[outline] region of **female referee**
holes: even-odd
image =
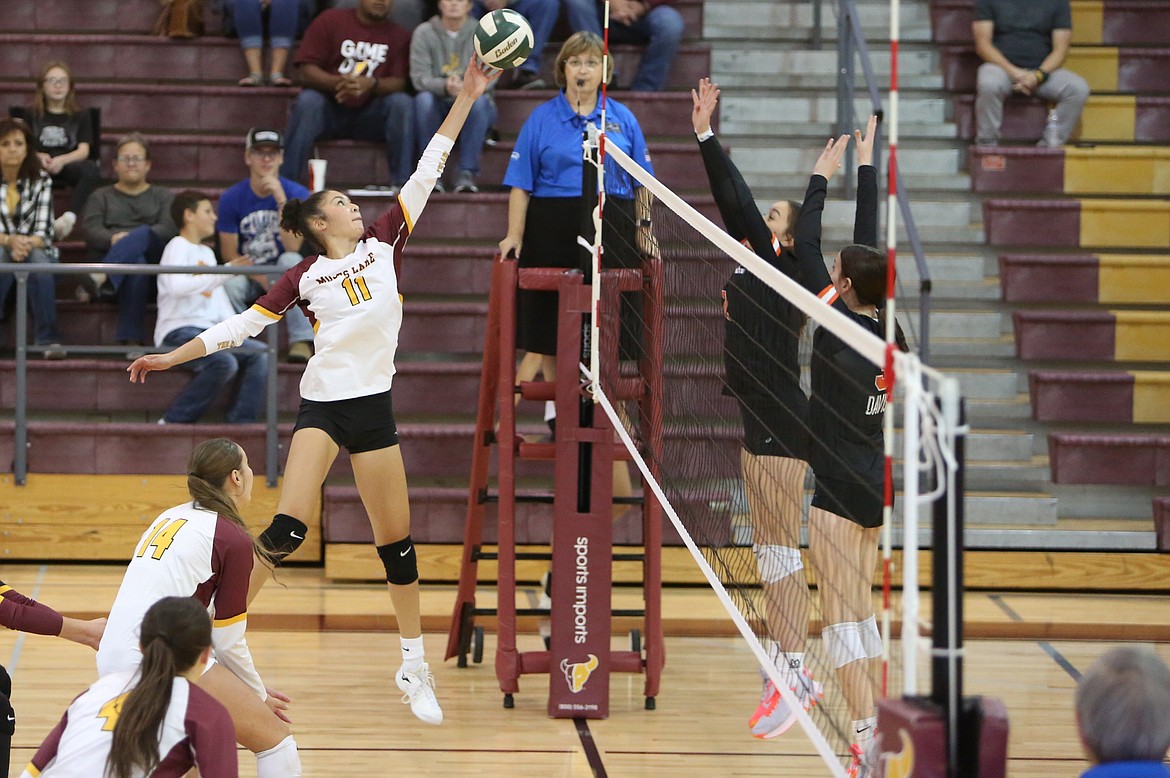
[[[770,639],[767,648],[774,665],[807,710],[824,692],[803,666],[803,648],[807,634],[810,597],[799,547],[805,477],[809,458],[808,400],[800,386],[799,340],[806,319],[800,311],[754,274],[737,269],[723,286],[725,393],[737,399],[744,431],[740,457],[753,527],[753,550],[766,599],[766,618]],[[711,188],[727,232],[787,276],[797,276],[793,235],[799,204],[784,200],[774,203],[764,217],[758,212],[752,193],[711,129],[711,119],[718,102],[719,88],[705,77],[693,91],[692,121]],[[765,678],[761,701],[748,723],[754,737],[771,738],[784,734],[797,720],[769,679]]]
[[[867,775],[866,752],[876,728],[875,696],[877,660],[883,652],[872,601],[872,583],[883,510],[883,417],[886,405],[885,372],[823,327],[814,335],[811,371],[810,419],[812,432],[812,463],[816,485],[809,516],[809,552],[818,577],[824,626],[821,638],[836,669],[853,721],[854,736],[852,776]],[[877,117],[870,117],[865,134],[856,131],[858,166],[857,207],[853,243],[838,252],[831,272],[826,272],[821,249],[821,220],[829,178],[837,171],[850,136],[830,140],[816,163],[797,222],[795,252],[804,286],[868,331],[884,338],[887,258],[877,247],[877,174],[872,162]],[[898,348],[908,350],[900,328],[895,326]]]
[[[235,735],[228,710],[196,685],[210,658],[212,647],[212,626],[205,606],[193,597],[165,597],[153,604],[142,618],[139,643],[142,659],[139,669],[105,675],[74,700],[33,757],[21,778],[130,778],[147,775],[157,778],[180,778],[195,766],[202,777],[231,778],[238,775]]]
[[[258,778],[275,778],[302,774],[297,746],[286,723],[287,696],[266,688],[256,670],[245,637],[247,622],[247,595],[255,556],[265,559],[266,553],[248,532],[238,510],[250,501],[254,477],[244,451],[231,440],[220,438],[205,441],[193,450],[187,465],[187,483],[191,501],[164,511],[143,533],[117,593],[97,655],[99,676],[135,671],[146,661],[138,634],[147,610],[160,599],[167,596],[194,597],[214,612],[211,639],[216,658],[197,683],[228,709],[234,723],[238,742],[256,754]]]
[[[395,264],[425,205],[471,107],[499,73],[474,58],[467,68],[461,91],[395,204],[366,230],[358,206],[338,191],[324,190],[303,201],[290,199],[282,211],[282,227],[299,234],[318,252],[291,269],[249,309],[213,327],[170,353],[139,358],[130,367],[131,381],[142,381],[148,371],[165,369],[239,343],[277,321],[296,304],[314,321],[315,351],[300,382],[302,401],[286,464],[277,517],[259,540],[279,557],[291,552],[303,541],[306,526],[298,517],[310,516],[320,497],[320,488],[341,446],[349,450],[356,484],[367,511],[399,625],[403,660],[395,679],[413,713],[427,724],[441,724],[443,715],[434,693],[434,679],[423,656],[416,554],[410,534],[410,518],[405,472],[392,410],[391,389],[402,310]]]

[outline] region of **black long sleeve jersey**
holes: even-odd
[[[804,315],[762,280],[738,266],[723,287],[725,394],[734,396],[744,404],[777,403],[799,420],[808,420],[808,401],[800,387],[799,341]],[[781,245],[760,214],[748,186],[716,137],[712,136],[698,143],[711,189],[728,234],[742,242],[761,258],[788,276],[796,279],[798,272],[795,254]],[[784,435],[784,430],[770,430],[773,434]]]
[[[823,327],[814,333],[811,366],[810,422],[813,438],[812,466],[817,477],[836,479],[868,484],[880,484],[883,480],[883,413],[886,403],[886,383],[883,368],[875,365]],[[833,286],[821,250],[821,223],[828,182],[822,175],[812,175],[796,227],[795,255],[804,286],[816,295]],[[877,171],[871,165],[859,168],[854,243],[877,247]],[[871,332],[883,337],[878,319],[851,311],[837,295],[831,295],[834,307]]]

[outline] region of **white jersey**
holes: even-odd
[[[221,274],[188,275],[182,274],[160,274],[157,279],[158,295],[158,313],[154,337],[155,345],[160,346],[168,333],[181,327],[198,327],[202,329],[212,326],[235,313],[224,286],[232,276]],[[163,252],[159,265],[166,266],[217,265],[214,253],[209,247],[191,242],[180,235],[170,240]]]
[[[336,401],[386,392],[391,388],[402,313],[396,269],[403,248],[441,172],[454,141],[436,134],[423,154],[416,171],[402,188],[396,203],[369,227],[351,254],[339,259],[312,255],[288,271],[250,308],[200,334],[208,353],[237,346],[247,337],[257,335],[262,329],[278,320],[295,305],[299,305],[313,323],[315,354],[309,361],[299,386],[302,398],[314,401]]]
[[[104,778],[115,727],[124,701],[136,683],[136,672],[122,672],[102,677],[72,702],[59,722],[47,736],[23,773],[21,778]],[[232,778],[238,775],[238,763],[233,724],[226,708],[207,693],[180,677],[174,677],[170,701],[159,732],[159,764],[151,774],[152,778],[179,778],[198,766],[201,777]]]
[[[163,512],[142,535],[113,604],[97,655],[98,675],[134,670],[140,665],[139,630],[146,611],[161,598],[171,596],[194,596],[207,607],[212,615],[212,642],[216,660],[237,675],[263,699],[267,696],[265,687],[255,668],[245,637],[248,586],[253,564],[253,543],[249,535],[236,524],[190,502]]]

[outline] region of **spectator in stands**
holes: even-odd
[[[151,166],[148,144],[140,133],[130,133],[117,142],[114,170],[118,180],[112,185],[99,188],[88,200],[83,217],[86,241],[92,261],[123,264],[157,264],[168,241],[178,234],[170,213],[172,193],[164,187],[152,185],[147,181]],[[95,278],[95,283],[99,282],[101,299],[118,299],[119,310],[116,338],[122,344],[141,345],[145,342],[144,325],[146,309],[155,288],[155,279],[148,275],[114,275],[107,279]]]
[[[277,130],[253,128],[246,135],[244,161],[251,175],[226,190],[219,200],[219,244],[223,259],[230,262],[244,255],[255,266],[278,266],[288,269],[301,262],[301,238],[280,230],[280,210],[289,198],[306,199],[310,193],[307,187],[277,174],[283,159],[283,137]],[[224,287],[235,312],[243,312],[269,289],[274,278],[265,275],[227,277]],[[312,355],[313,328],[299,307],[285,314],[284,321],[288,324],[289,362],[305,364]]]
[[[23,116],[32,127],[42,168],[52,176],[54,187],[74,187],[69,208],[54,221],[55,239],[60,242],[69,236],[89,196],[101,182],[100,168],[90,157],[96,143],[100,144],[88,110],[79,108],[70,71],[64,62],[54,61],[46,65],[37,84],[33,105]]]
[[[419,26],[428,17],[428,10],[433,11],[437,0],[394,0],[389,16],[390,21],[409,31]],[[358,6],[360,0],[331,0],[328,4],[330,8],[345,8],[352,9]]]
[[[54,233],[51,177],[43,171],[35,150],[34,136],[29,125],[20,118],[0,117],[0,263],[23,263],[38,265],[57,262],[57,251],[52,244]],[[57,328],[54,276],[44,273],[31,273],[28,279],[28,293],[35,326],[34,343],[48,347],[43,353],[46,359],[64,359]],[[16,280],[13,273],[0,272],[0,310]]]
[[[265,344],[248,337],[239,347],[213,353],[187,363],[184,367],[195,373],[192,379],[170,405],[158,423],[195,423],[239,375],[239,383],[234,400],[224,416],[227,423],[251,423],[256,421],[262,406],[267,379],[267,356]],[[170,351],[209,327],[236,314],[224,287],[228,279],[242,277],[223,274],[184,275],[164,273],[158,277],[158,316],[154,336],[155,345]],[[215,234],[216,214],[208,195],[186,189],[174,197],[170,210],[174,223],[182,225],[178,235],[167,244],[159,264],[172,266],[217,265],[215,253],[203,242]],[[251,264],[247,256],[238,256],[226,264],[245,267]]]
[[[669,70],[678,50],[684,30],[684,22],[681,15],[673,6],[675,0],[610,0],[610,44],[646,44],[639,68],[629,88],[633,91],[659,92],[664,89]],[[570,25],[575,31],[585,30],[601,36],[604,4],[601,0],[564,0]]]
[[[1082,774],[1082,778],[1170,778],[1170,770],[1164,762],[1170,749],[1170,668],[1150,649],[1137,646],[1121,646],[1107,651],[1091,666],[1078,683],[1075,698],[1077,726],[1084,750],[1094,766]]]
[[[1033,95],[1055,105],[1039,146],[1059,146],[1065,144],[1076,127],[1089,94],[1089,87],[1084,79],[1062,67],[1067,55],[1071,38],[1071,13],[1069,0],[975,0],[973,35],[977,53],[983,61],[977,72],[976,119],[976,144],[993,145],[999,140],[1004,101],[1010,93]]]
[[[439,0],[438,14],[413,31],[410,53],[410,70],[412,83],[417,93],[415,97],[415,137],[420,141],[432,137],[462,89],[462,75],[473,55],[473,40],[476,24],[470,17],[472,0]],[[459,168],[454,183],[455,192],[478,192],[477,179],[484,142],[497,114],[490,87],[473,105],[460,140]],[[435,189],[443,191],[441,178]],[[422,148],[416,150],[416,156],[421,155]]]
[[[304,3],[300,0],[231,0],[226,10],[230,11],[249,73],[238,82],[240,86],[249,87],[265,85],[262,67],[262,50],[264,42],[264,25],[263,10],[268,9],[267,22],[269,42],[271,49],[271,63],[267,83],[274,86],[291,86],[292,82],[285,74],[288,53],[296,36],[298,22]]]
[[[548,86],[539,74],[542,54],[548,42],[560,12],[560,0],[474,0],[473,14],[477,19],[482,17],[485,13],[509,7],[521,14],[528,20],[533,31],[534,44],[532,53],[524,63],[514,70],[511,80],[505,88],[516,89],[539,89]]]
[[[391,0],[361,0],[356,9],[329,9],[318,16],[308,28],[298,50],[295,62],[303,89],[292,106],[286,136],[286,156],[280,172],[285,178],[300,180],[306,175],[306,164],[315,142],[323,138],[353,138],[385,142],[391,185],[382,187],[395,196],[413,171],[414,147],[411,97],[405,93],[409,66],[410,33],[387,20]]]

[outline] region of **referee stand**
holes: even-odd
[[[475,618],[495,615],[499,632],[495,666],[505,708],[513,708],[521,674],[549,675],[548,715],[561,718],[606,718],[609,712],[609,675],[614,672],[645,673],[645,709],[653,710],[665,659],[661,620],[661,554],[662,510],[655,499],[633,498],[618,501],[641,504],[643,549],[634,553],[614,553],[612,541],[612,462],[631,459],[616,437],[607,415],[596,410],[579,368],[589,352],[585,322],[591,311],[591,288],[582,272],[560,268],[519,268],[516,260],[496,257],[493,269],[459,588],[445,658],[457,657],[459,667],[466,667],[469,652],[476,663],[483,660],[484,631]],[[614,404],[638,408],[640,452],[656,478],[662,449],[662,260],[650,257],[641,268],[601,271],[601,384]],[[557,381],[516,384],[515,319],[517,289],[555,291],[558,295]],[[643,291],[644,349],[635,375],[623,374],[618,357],[620,293]],[[524,502],[552,505],[552,553],[517,552],[515,507]],[[551,561],[551,609],[516,608],[516,564],[519,559]],[[557,419],[555,442],[529,442],[516,434],[515,396],[528,400],[555,400]],[[613,562],[641,564],[644,601],[642,610],[612,610]],[[517,490],[516,467],[522,459],[554,462],[554,487],[551,494]],[[517,617],[549,616],[551,631],[546,650],[520,651],[517,646]],[[497,560],[497,609],[476,607],[475,598],[480,560]],[[630,650],[611,650],[613,617],[641,617],[642,629],[630,631]],[[497,503],[498,551],[484,549],[484,513],[488,503]],[[489,466],[493,446],[498,448],[498,492],[491,494]]]

